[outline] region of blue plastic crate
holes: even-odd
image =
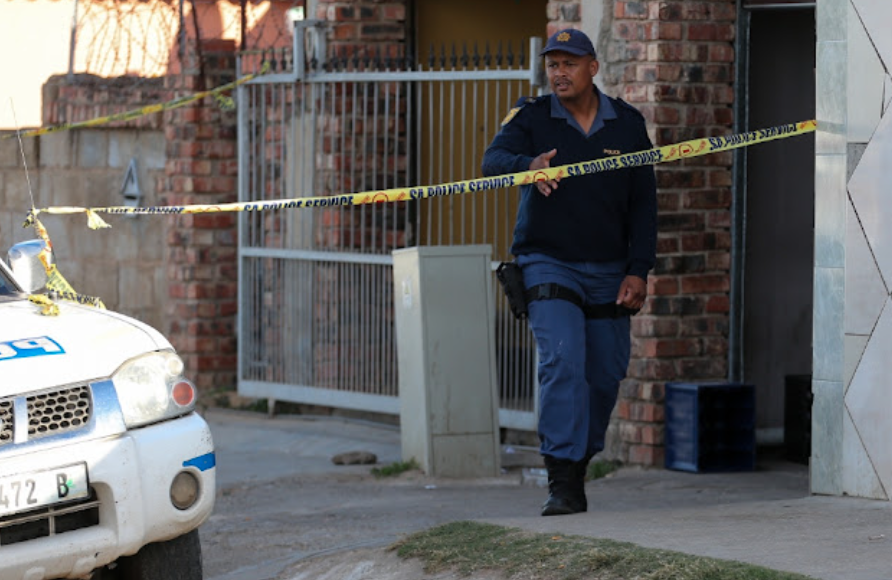
[[[749,471],[755,469],[755,390],[753,385],[736,383],[666,383],[665,394],[665,466],[669,469],[696,472]]]

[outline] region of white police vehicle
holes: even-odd
[[[211,515],[215,495],[215,457],[211,434],[205,421],[194,412],[196,390],[183,375],[183,363],[163,335],[136,320],[105,310],[58,300],[59,316],[44,316],[27,295],[46,282],[45,271],[37,257],[43,242],[24,242],[9,250],[10,268],[0,260],[0,580],[38,580],[59,578],[197,580],[202,577],[198,527]]]

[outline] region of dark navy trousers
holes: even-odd
[[[626,376],[630,354],[630,322],[628,317],[612,319],[587,319],[579,308],[568,301],[554,299],[533,301],[528,305],[529,321],[537,343],[538,354],[539,404],[538,430],[541,454],[574,461],[589,457],[603,450],[606,430],[617,399],[620,381]],[[516,260],[523,270],[524,282],[527,288],[544,283],[556,283],[571,289],[583,297],[586,304],[615,302],[626,268],[626,263],[590,263],[564,262],[542,254],[517,255]]]

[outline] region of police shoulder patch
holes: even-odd
[[[532,97],[522,97],[516,102],[514,107],[510,109],[508,113],[502,121],[500,126],[504,126],[510,122],[523,107],[529,104],[536,102],[536,99]]]

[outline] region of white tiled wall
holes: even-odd
[[[892,301],[888,292],[892,281],[892,196],[887,185],[892,177],[892,114],[888,113],[892,92],[892,78],[888,75],[892,62],[892,0],[823,0],[817,3],[818,30],[817,65],[818,84],[817,105],[819,127],[816,169],[814,363],[812,490],[817,493],[845,494],[889,500],[892,494],[892,453],[888,452],[892,434]],[[835,251],[841,230],[844,254],[841,266],[837,263]],[[836,272],[844,272],[841,289]],[[842,178],[839,167],[847,167]]]

